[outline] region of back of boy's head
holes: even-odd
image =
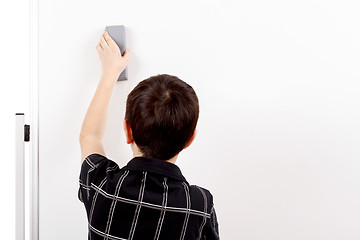
[[[136,144],[142,152],[144,157],[155,158],[166,160],[170,159],[180,152],[184,148],[191,138],[195,130],[199,114],[199,105],[197,96],[192,87],[175,76],[163,74],[148,78],[139,83],[130,93],[127,98],[125,118],[132,130],[133,138]]]

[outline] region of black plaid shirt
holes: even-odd
[[[218,226],[211,193],[203,188],[189,184],[181,173],[179,167],[174,164],[157,159],[138,157],[133,158],[124,168],[120,169],[116,163],[99,154],[91,154],[84,161],[81,168],[80,179],[79,199],[84,203],[87,212],[89,233],[88,237],[93,240],[100,239],[120,240],[161,239],[167,240],[182,239],[188,240],[193,239],[219,239],[218,232]]]

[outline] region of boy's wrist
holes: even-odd
[[[124,70],[125,69],[121,66],[116,65],[112,65],[108,64],[109,65],[103,65],[102,68],[102,73],[108,75],[112,75],[116,74],[120,75]]]
[[[110,86],[114,86],[117,81],[118,78],[120,74],[107,72],[106,73],[102,73],[100,81],[100,82],[103,86],[104,84]]]
[[[112,68],[114,69],[109,70],[111,69],[104,70],[103,68],[102,75],[103,76],[110,77],[114,77],[114,76],[118,78],[120,75],[124,70],[123,68],[119,69],[116,69]]]
[[[109,76],[107,77],[119,76],[123,70],[120,70],[122,71],[111,69],[113,70],[103,70],[102,72],[102,76]]]

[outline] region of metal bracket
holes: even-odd
[[[24,127],[24,140],[25,142],[29,142],[30,140],[30,125],[25,124]]]

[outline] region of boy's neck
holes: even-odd
[[[133,157],[143,157],[143,154],[142,153],[135,143],[132,143],[131,146],[133,153]],[[178,154],[176,155],[172,158],[168,160],[164,160],[167,162],[169,162],[175,164],[178,156]]]

